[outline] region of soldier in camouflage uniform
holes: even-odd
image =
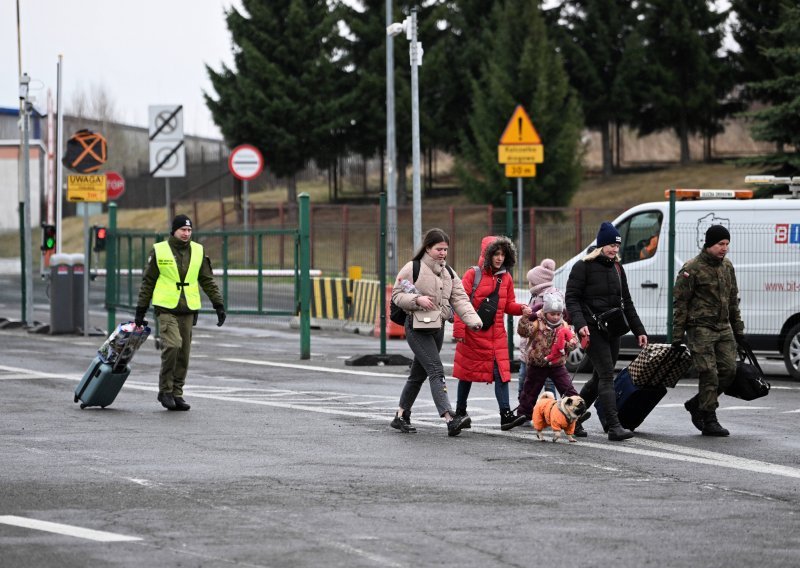
[[[734,379],[736,370],[737,342],[743,342],[744,324],[741,318],[738,300],[738,288],[734,269],[731,261],[725,258],[730,242],[730,233],[724,226],[714,225],[707,230],[703,247],[700,253],[681,268],[674,285],[672,345],[680,345],[686,333],[686,343],[692,353],[693,363],[699,374],[699,393],[683,405],[691,415],[692,422],[705,436],[729,436],[729,431],[720,425],[716,416],[719,395]]]
[[[183,399],[183,389],[188,369],[193,326],[196,322],[201,305],[200,288],[208,296],[217,314],[217,325],[221,326],[226,318],[222,297],[214,280],[212,267],[202,245],[192,242],[192,222],[186,215],[178,215],[173,219],[171,235],[168,240],[156,243],[150,253],[139,293],[135,319],[136,325],[143,325],[145,316],[151,301],[159,324],[162,346],[158,401],[168,410],[189,411],[190,405]]]

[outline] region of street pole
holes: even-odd
[[[63,213],[62,209],[63,195],[63,166],[61,158],[63,151],[63,117],[62,94],[62,82],[63,56],[59,54],[57,69],[57,94],[56,98],[57,110],[57,143],[55,153],[56,179],[56,253],[62,253],[62,217]]]
[[[249,263],[249,244],[250,236],[246,233],[249,229],[249,197],[248,193],[249,189],[247,180],[243,180],[243,227],[245,232],[244,239],[244,268],[247,268]]]
[[[395,125],[395,106],[393,36],[387,35],[386,40],[386,87],[387,111],[386,122],[387,126],[386,141],[387,175],[387,209],[388,218],[387,251],[389,263],[389,272],[393,277],[398,273],[397,258],[397,205],[396,182],[396,148]],[[393,18],[392,0],[386,0],[386,24],[387,28],[392,24]]]
[[[517,218],[518,236],[517,257],[518,279],[519,285],[522,286],[523,282],[524,267],[523,258],[523,188],[522,177],[517,177],[517,201],[518,205]]]
[[[421,194],[420,171],[420,145],[419,112],[418,61],[417,22],[417,8],[411,10],[411,41],[410,46],[412,106],[412,178],[413,182],[412,205],[413,247],[415,252],[421,245]]]
[[[170,209],[171,209],[171,201],[169,177],[165,177],[166,206],[167,225],[165,226],[170,227],[172,220]]]
[[[22,123],[23,144],[22,163],[23,169],[19,203],[20,219],[20,230],[23,307],[22,320],[24,325],[28,327],[33,325],[33,277],[31,247],[30,237],[31,233],[30,188],[30,141],[29,126],[30,104],[28,99],[26,82],[25,87],[25,97],[22,105],[23,109],[20,116]]]

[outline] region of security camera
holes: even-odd
[[[386,30],[387,36],[395,37],[400,34],[404,31],[404,25],[401,23],[392,23],[391,25],[387,26]]]

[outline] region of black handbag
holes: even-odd
[[[490,295],[483,299],[476,310],[477,314],[481,320],[482,324],[482,331],[492,326],[495,320],[495,316],[499,306],[499,290],[502,280],[502,276],[497,278],[497,284],[494,290]]]
[[[599,314],[592,314],[599,330],[609,337],[617,337],[622,336],[630,331],[630,327],[621,307],[616,307]]]
[[[625,335],[630,331],[630,327],[624,313],[624,301],[621,295],[620,300],[620,307],[612,308],[599,314],[592,312],[592,316],[599,330],[604,333],[607,337],[619,337]],[[622,292],[621,270],[618,263],[615,262],[615,267],[620,284],[620,292]]]
[[[771,387],[770,383],[765,379],[764,374],[756,358],[751,349],[748,345],[737,345],[738,359],[736,365],[736,372],[734,380],[724,391],[726,395],[748,401],[766,396],[769,392]]]

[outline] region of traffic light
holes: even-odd
[[[94,245],[93,250],[96,252],[100,252],[105,250],[106,246],[107,229],[103,226],[95,226],[94,229]]]
[[[56,241],[56,227],[53,225],[42,223],[42,244],[40,248],[42,251],[46,251],[55,249]]]

